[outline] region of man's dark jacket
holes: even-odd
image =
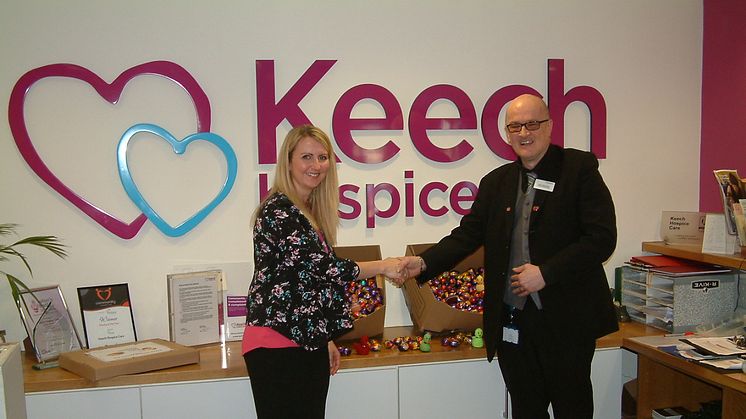
[[[530,218],[529,237],[531,263],[539,267],[547,286],[539,292],[545,315],[551,326],[569,339],[596,339],[619,329],[606,276],[602,265],[614,251],[616,244],[616,228],[614,204],[611,195],[598,170],[598,161],[592,153],[552,145],[534,170],[538,179],[555,183],[552,192],[536,189]],[[493,170],[481,180],[478,193],[470,211],[451,233],[421,255],[428,268],[416,280],[423,283],[446,271],[483,245],[485,258],[484,334],[488,360],[493,360],[498,342],[502,339],[501,310],[510,255],[510,249],[521,163],[517,160]]]

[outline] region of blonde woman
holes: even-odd
[[[243,352],[250,378],[258,418],[302,417],[323,419],[330,376],[337,372],[341,357],[332,340],[352,328],[349,304],[344,298],[345,283],[353,280],[383,274],[398,281],[404,278],[402,261],[391,258],[382,261],[360,262],[339,258],[333,253],[338,223],[338,181],[331,142],[326,134],[317,127],[306,125],[293,128],[285,138],[278,156],[273,186],[254,214],[254,276],[249,290],[247,324],[243,338]]]

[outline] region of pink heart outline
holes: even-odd
[[[73,64],[53,64],[32,69],[19,78],[11,93],[8,111],[9,125],[19,151],[32,170],[46,183],[66,199],[107,230],[123,239],[130,239],[136,235],[148,219],[143,212],[130,223],[124,222],[98,208],[63,184],[44,163],[32,143],[25,123],[24,110],[25,97],[35,82],[48,77],[66,77],[81,80],[92,86],[100,96],[112,104],[117,103],[126,84],[135,77],[148,74],[166,77],[181,86],[190,96],[194,104],[197,117],[197,132],[209,132],[211,121],[211,109],[208,97],[199,84],[186,69],[171,61],[152,61],[135,66],[123,72],[110,84],[86,68]]]

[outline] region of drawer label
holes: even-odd
[[[718,288],[719,286],[719,282],[721,281],[715,280],[704,280],[700,281],[696,281],[692,282],[692,289],[696,290],[701,289],[705,291],[703,292],[707,292],[708,289],[713,288]]]

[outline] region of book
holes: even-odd
[[[730,269],[717,267],[710,265],[688,265],[686,266],[669,266],[665,267],[651,268],[650,271],[661,275],[672,277],[690,276],[725,273],[731,272]]]
[[[652,255],[650,256],[635,256],[630,259],[630,264],[636,264],[640,266],[651,268],[667,267],[674,266],[686,266],[691,262],[679,258],[662,255]]]
[[[728,169],[713,170],[715,177],[718,182],[720,192],[723,202],[723,206],[728,234],[733,235],[737,234],[735,215],[733,211],[733,204],[738,203],[740,199],[746,199],[746,186],[736,170]]]
[[[736,226],[737,234],[740,246],[746,246],[746,215],[744,211],[744,207],[746,206],[746,199],[741,198],[738,202],[733,202],[732,207],[733,213]]]
[[[714,265],[692,261],[674,257],[662,255],[651,255],[649,256],[636,256],[631,258],[627,264],[640,268],[662,275],[674,277],[699,275],[723,273],[729,273],[730,269]]]

